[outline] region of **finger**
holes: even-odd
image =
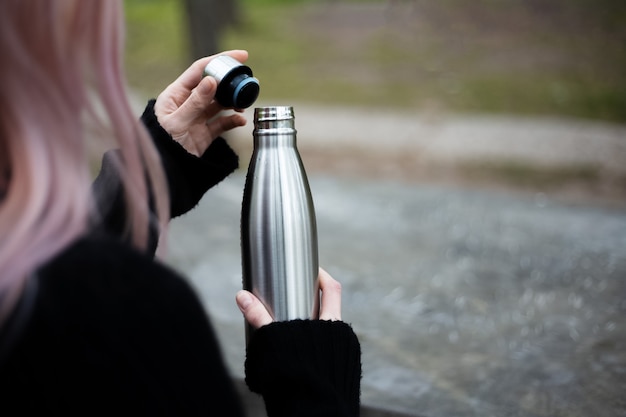
[[[217,86],[216,80],[210,77],[205,77],[192,92],[190,96],[183,102],[177,110],[175,110],[171,117],[176,119],[176,124],[179,126],[188,126],[198,119],[206,118],[213,100]]]
[[[239,127],[244,126],[247,122],[246,118],[239,114],[231,114],[233,115],[220,117],[210,121],[207,125],[211,137],[215,138],[232,129]]]
[[[236,296],[236,301],[238,306],[247,322],[256,329],[260,327],[271,323],[273,320],[271,316],[260,300],[251,293],[241,289]]]
[[[320,314],[320,320],[324,320],[337,321],[341,320],[341,296],[342,288],[340,283],[334,279],[324,270],[320,267],[318,276],[321,293],[322,291]]]

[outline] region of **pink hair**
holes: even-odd
[[[149,213],[147,189],[153,189],[162,234],[169,216],[165,177],[157,153],[148,135],[131,110],[122,73],[123,23],[121,2],[110,0],[73,1],[61,0],[1,0],[0,5],[0,320],[0,325],[19,296],[26,279],[34,270],[53,257],[86,232],[94,212],[85,129],[85,114],[95,121],[102,112],[107,118],[98,122],[109,125],[116,146],[120,149],[121,157],[118,164],[126,195],[128,221],[127,230],[135,246],[143,250],[147,242]],[[100,104],[104,112],[96,111],[96,104]],[[94,103],[94,95],[100,103]]]

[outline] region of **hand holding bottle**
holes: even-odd
[[[318,278],[320,286],[321,296],[321,302],[319,320],[337,321],[341,321],[341,284],[333,278],[324,270],[320,267]],[[271,323],[273,320],[270,314],[258,298],[248,291],[242,290],[237,293],[236,300],[238,306],[248,323],[256,329],[260,327]],[[318,319],[318,317],[312,317],[312,319]]]

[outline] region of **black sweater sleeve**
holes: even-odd
[[[154,111],[155,100],[150,100],[141,118],[142,121],[149,131],[159,152],[167,178],[171,205],[171,217],[176,217],[187,212],[196,206],[206,191],[223,180],[238,167],[238,157],[227,144],[223,138],[216,138],[200,158],[189,153],[164,130],[159,123]]]
[[[251,391],[262,394],[269,417],[309,416],[352,417],[359,415],[360,382],[361,375],[360,348],[359,341],[349,325],[343,322],[298,320],[286,322],[276,322],[261,328],[255,332],[248,347],[245,366],[246,374],[246,382]]]
[[[238,157],[222,138],[217,138],[200,158],[189,153],[166,132],[159,124],[154,111],[155,100],[150,100],[141,118],[149,132],[160,155],[168,184],[171,217],[176,217],[185,213],[196,206],[206,191],[231,174],[238,166]],[[114,236],[123,236],[125,221],[125,208],[124,197],[120,179],[114,162],[117,150],[104,153],[101,169],[92,186],[96,205],[101,216],[94,228]],[[158,238],[158,233],[152,224],[149,248],[155,249]]]

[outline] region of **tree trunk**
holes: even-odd
[[[184,0],[190,41],[192,59],[195,59],[216,53],[220,51],[220,47],[221,35],[226,28],[238,22],[238,9],[236,0]]]

